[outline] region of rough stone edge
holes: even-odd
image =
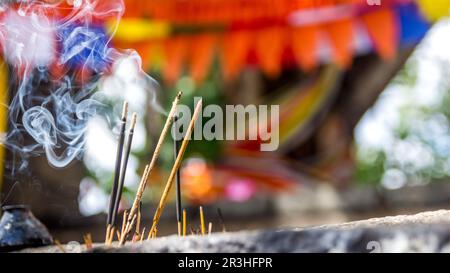
[[[224,233],[215,233],[210,236],[188,236],[182,239],[175,235],[158,238],[142,244],[138,243],[128,243],[122,248],[113,247],[108,249],[101,244],[96,244],[91,252],[164,252],[181,251],[184,249],[199,249],[201,245],[206,246],[206,249],[214,249],[214,244],[218,244],[226,242],[238,253],[240,247],[248,252],[252,250],[252,243],[261,236],[267,239],[274,240],[271,236],[279,240],[286,241],[279,237],[284,236],[290,237],[294,234],[305,232],[314,236],[317,232],[322,233],[328,231],[332,232],[340,230],[344,235],[353,230],[360,232],[364,230],[374,233],[378,229],[385,231],[391,228],[408,230],[415,227],[420,227],[421,231],[425,227],[429,226],[432,232],[441,232],[442,228],[436,228],[441,225],[450,226],[450,210],[440,210],[436,211],[425,212],[414,215],[404,215],[384,217],[339,224],[297,228],[293,229],[244,231]],[[53,245],[48,247],[21,250],[21,252],[36,253],[61,253],[61,249]],[[82,245],[80,248],[72,247],[68,249],[66,244],[66,252],[75,252],[86,251]],[[176,241],[176,247],[172,247],[174,241]]]

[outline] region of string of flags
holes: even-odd
[[[67,63],[88,73],[107,70],[109,65],[105,60],[111,38],[114,47],[136,49],[142,58],[144,69],[160,68],[166,82],[173,83],[186,69],[194,80],[200,82],[207,76],[214,58],[218,58],[224,80],[234,79],[245,66],[259,67],[267,76],[276,77],[284,67],[296,66],[308,72],[324,63],[334,62],[343,69],[350,67],[354,56],[373,51],[385,59],[393,59],[399,47],[417,43],[423,38],[433,21],[449,14],[450,0],[382,0],[380,5],[369,5],[365,0],[326,0],[322,1],[284,0],[176,0],[156,1],[124,0],[126,10],[117,28],[118,17],[106,14],[111,7],[106,0],[96,0],[91,24],[82,24],[77,19],[61,27],[51,25],[47,28],[33,29],[33,20],[41,20],[42,24],[48,23],[45,18],[57,19],[68,15],[76,7],[62,1],[58,8],[44,11],[45,19],[26,17],[14,13],[14,7],[0,10],[0,24],[16,26],[14,30],[2,29],[2,50],[8,47],[8,35],[20,32],[26,42],[31,30],[39,40],[34,51],[22,55],[30,60],[19,60],[11,56],[5,56],[6,61],[13,63],[23,62],[47,66],[56,74],[65,73],[58,65],[62,58],[70,57]],[[64,33],[74,33],[73,28],[84,27],[76,36],[57,40],[53,37],[65,37]],[[77,52],[76,45],[80,42],[90,45]]]
[[[245,66],[257,66],[268,76],[276,77],[285,66],[297,66],[306,71],[310,71],[323,63],[334,62],[344,70],[350,66],[355,55],[374,51],[387,60],[394,57],[399,47],[417,43],[422,39],[433,21],[448,14],[449,1],[442,0],[435,6],[428,0],[388,0],[380,1],[380,5],[368,5],[367,1],[357,0],[326,1],[216,0],[202,0],[184,1],[180,0],[150,1],[126,0],[127,11],[116,33],[115,43],[122,47],[132,47],[138,50],[146,67],[161,69],[165,80],[171,84],[187,69],[193,79],[199,82],[205,78],[215,57],[220,61],[223,78],[227,80],[235,78]]]

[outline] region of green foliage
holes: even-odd
[[[425,183],[431,181],[438,181],[450,177],[450,92],[450,86],[448,78],[448,71],[443,67],[437,98],[435,102],[427,104],[423,104],[414,99],[399,108],[398,119],[391,131],[393,138],[392,143],[383,148],[378,148],[357,146],[355,179],[361,183],[377,184],[382,182],[385,175],[389,170],[401,171],[406,183]],[[407,66],[401,71],[392,84],[408,88],[415,87],[417,77],[416,73],[415,62],[408,62]],[[424,93],[430,90],[419,90]]]
[[[356,166],[355,177],[357,181],[363,184],[370,184],[374,185],[378,184],[381,180],[383,175],[386,159],[386,155],[384,151],[372,149],[369,149],[362,151],[357,151],[359,156],[357,162]]]
[[[418,76],[417,77],[418,69],[418,64],[417,60],[413,59],[409,59],[407,63],[397,74],[393,79],[391,83],[392,84],[400,85],[402,86],[413,87],[416,85]]]

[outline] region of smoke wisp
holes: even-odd
[[[126,57],[133,58],[141,73],[143,81],[148,85],[148,97],[157,110],[161,110],[156,101],[155,82],[142,71],[140,58],[135,51],[114,49],[111,44],[111,40],[124,11],[124,3],[120,0],[76,0],[69,3],[58,1],[22,1],[18,3],[0,3],[0,45],[10,69],[10,87],[11,101],[9,107],[9,131],[3,138],[3,143],[12,153],[15,159],[10,167],[12,174],[27,167],[27,159],[32,156],[45,155],[50,165],[59,168],[66,167],[72,160],[81,158],[85,142],[85,134],[88,121],[96,115],[103,114],[106,108],[98,91],[98,86],[102,78],[111,74],[114,64]],[[112,29],[105,30],[106,21],[114,23]]]

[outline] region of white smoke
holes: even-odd
[[[0,42],[5,57],[12,69],[11,90],[14,94],[9,109],[9,130],[4,140],[5,144],[21,162],[17,167],[14,162],[11,167],[13,172],[25,168],[28,157],[45,154],[50,165],[58,168],[65,167],[76,158],[80,158],[84,149],[86,128],[89,120],[94,116],[104,113],[105,108],[99,97],[98,84],[103,77],[110,75],[112,68],[116,62],[128,56],[133,58],[141,76],[139,80],[147,85],[148,96],[157,110],[161,110],[156,101],[154,90],[155,82],[140,69],[140,57],[132,50],[120,51],[111,47],[110,42],[114,32],[107,34],[97,22],[107,18],[116,22],[116,27],[124,11],[124,3],[120,0],[80,0],[71,2],[73,6],[71,12],[62,16],[58,16],[59,11],[64,11],[60,2],[52,3],[41,1],[24,2],[17,6],[3,5],[0,10],[6,16],[0,23]],[[116,83],[120,85],[120,79]]]

